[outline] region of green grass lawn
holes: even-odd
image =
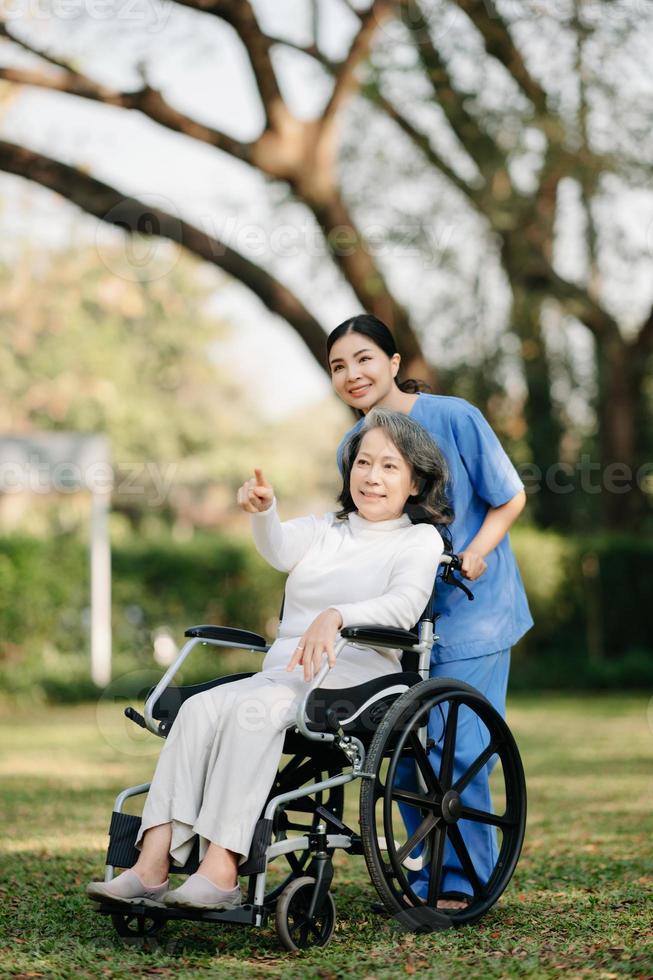
[[[95,912],[83,893],[86,881],[102,876],[107,827],[115,794],[123,787],[150,779],[160,742],[121,719],[121,707],[107,702],[70,708],[43,708],[0,716],[1,831],[0,916],[0,977],[192,977],[201,975],[247,977],[385,978],[410,975],[451,979],[477,977],[652,977],[653,969],[653,710],[646,697],[602,696],[582,698],[541,696],[512,698],[508,718],[523,754],[529,791],[529,821],[523,855],[513,881],[497,906],[477,926],[427,935],[404,934],[369,909],[374,896],[362,858],[337,853],[334,891],[338,912],[337,930],[329,948],[292,955],[280,949],[272,926],[262,930],[181,922],[169,924],[154,952],[120,947],[109,920]],[[357,793],[350,787],[347,819],[356,821]]]

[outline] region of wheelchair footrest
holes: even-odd
[[[214,911],[201,909],[164,907],[158,908],[137,904],[128,904],[107,901],[97,904],[97,910],[100,914],[109,915],[131,915],[164,920],[177,919],[188,919],[196,921],[222,921],[253,925],[257,924],[257,916],[261,917],[261,925],[265,924],[268,912],[266,908],[260,908],[250,904],[244,904],[232,909]]]
[[[271,842],[273,821],[262,818],[257,822],[249,854],[246,860],[239,868],[239,876],[256,874],[264,871],[266,867],[266,852]]]
[[[140,855],[139,850],[135,848],[135,843],[141,823],[141,816],[113,811],[109,831],[110,843],[107,851],[106,864],[118,868],[130,868],[136,863]],[[170,863],[170,872],[180,874],[193,874],[199,866],[199,841],[196,836],[187,862],[182,868]]]
[[[106,864],[121,868],[131,868],[139,858],[139,852],[134,846],[142,820],[139,816],[113,811],[109,831],[110,843],[107,851]]]

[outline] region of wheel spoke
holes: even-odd
[[[397,859],[400,864],[406,859],[418,844],[420,844],[436,824],[437,819],[434,814],[428,814],[422,821],[411,836],[396,853]]]
[[[456,792],[461,793],[471,781],[491,759],[496,752],[496,746],[493,740],[489,745],[485,748],[473,763],[452,787]]]
[[[444,738],[440,770],[440,782],[445,791],[451,787],[453,778],[457,727],[459,707],[459,701],[451,701],[450,704],[445,726]]]
[[[483,811],[463,805],[461,809],[460,819],[466,819],[475,822],[505,828],[514,827],[516,824],[516,820],[510,818],[505,815],[500,815]]]
[[[441,806],[442,799],[432,799],[411,791],[406,790],[393,787],[391,793],[392,799],[397,802],[402,802],[421,809],[436,810]]]
[[[310,929],[318,940],[322,940],[322,932],[318,926],[315,921],[310,921],[309,924]]]
[[[439,781],[432,767],[427,754],[418,737],[415,731],[411,731],[409,739],[414,751],[417,764],[427,786],[430,792],[437,794],[441,797],[444,795]]]
[[[483,893],[483,888],[476,872],[466,844],[458,826],[453,824],[448,827],[450,840],[461,863],[464,872],[473,890],[475,896]]]
[[[431,845],[431,857],[429,867],[429,882],[427,900],[428,907],[436,907],[441,884],[444,852],[444,848],[446,840],[446,827],[439,825],[434,829],[433,838]]]

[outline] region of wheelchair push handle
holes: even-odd
[[[454,571],[460,571],[462,567],[462,560],[459,555],[444,553],[440,561],[444,566],[441,576],[441,580],[448,585],[461,589],[470,601],[474,601],[474,596],[470,589],[464,584],[462,580],[454,575]]]

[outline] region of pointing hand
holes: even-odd
[[[261,469],[254,468],[255,477],[248,480],[240,487],[237,493],[237,504],[245,511],[249,513],[259,513],[268,510],[271,506],[275,491],[265,478]]]

